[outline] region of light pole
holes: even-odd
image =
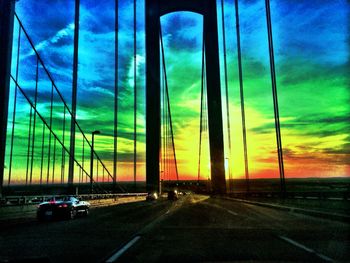
[[[96,130],[92,132],[92,139],[91,148],[90,165],[90,194],[94,193],[93,192],[93,167],[94,151],[94,137],[96,134],[100,134],[101,132],[97,130]]]

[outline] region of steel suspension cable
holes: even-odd
[[[165,179],[166,167],[166,145],[167,139],[166,141],[167,132],[166,128],[167,129],[165,104],[166,104],[165,97],[165,86],[164,82],[165,80],[163,76],[164,75],[163,68],[161,71],[162,76],[161,77],[162,81],[161,82],[162,102],[162,164],[162,172],[163,180]]]
[[[239,78],[240,88],[240,98],[241,106],[242,128],[243,139],[244,153],[245,170],[246,184],[246,189],[248,193],[250,190],[249,179],[248,158],[246,131],[245,108],[244,101],[243,76],[242,63],[241,48],[240,33],[239,12],[238,0],[235,0],[235,6],[236,28],[237,47],[238,61]]]
[[[167,179],[170,180],[170,166],[169,147],[169,114],[167,106],[166,87],[164,73],[164,69],[162,66],[164,90],[165,102],[164,106],[165,108],[165,163]]]
[[[45,139],[45,123],[43,123],[42,138],[42,142],[41,157],[40,174],[40,185],[42,185],[43,169],[44,159],[44,155]],[[32,182],[33,181],[30,181],[30,185]]]
[[[58,136],[53,131],[49,129],[49,125],[47,121],[45,119],[38,111],[38,110],[31,101],[24,91],[20,86],[16,80],[11,74],[10,77],[17,87],[18,91],[22,94],[25,99],[29,104],[31,108],[35,111],[38,117],[42,122],[44,126],[43,127],[43,131],[45,131],[45,127],[51,132],[54,137],[55,141],[55,144],[54,149],[56,149],[56,142],[58,142],[62,148],[62,149],[65,153],[69,153],[69,149],[65,146],[63,141],[61,142]],[[86,175],[90,177],[86,170],[85,171],[75,158],[75,162],[79,167],[79,168],[83,170]],[[108,171],[96,153],[97,152],[94,152],[96,156],[106,170],[108,173]],[[65,123],[65,113],[66,107],[64,107],[64,125]],[[64,163],[65,162],[61,162],[61,172],[63,167]],[[89,142],[87,140],[87,144],[90,146]],[[63,140],[65,137],[63,133],[63,135]],[[98,188],[102,189],[99,185]],[[54,152],[54,156],[56,156],[55,154]],[[65,129],[65,124],[64,127]],[[109,174],[111,177],[110,173]]]
[[[82,151],[82,168],[84,168],[85,158],[85,141],[83,137]]]
[[[61,182],[62,184],[64,180],[65,158],[65,154],[64,147],[62,149],[61,167]],[[66,146],[65,145],[65,134],[66,118],[66,108],[64,104],[64,109],[63,124],[62,141],[63,146]]]
[[[286,190],[285,185],[284,167],[283,160],[283,154],[280,129],[279,111],[278,102],[277,89],[275,69],[274,58],[273,38],[272,35],[271,13],[270,8],[270,0],[265,0],[266,14],[268,34],[269,53],[270,61],[270,70],[272,86],[273,103],[274,107],[275,127],[277,145],[277,149],[279,166],[281,189],[282,196],[286,196],[285,195]]]
[[[159,26],[160,30],[160,38],[161,44],[162,60],[162,64],[164,72],[165,84],[166,94],[167,102],[167,106],[169,114],[170,134],[171,132],[172,147],[176,173],[176,178],[178,182],[179,179],[178,172],[176,155],[175,148],[174,138],[172,122],[170,106],[170,102],[167,77],[166,71],[166,67],[164,53],[164,48],[162,36],[162,32],[161,25]]]
[[[34,122],[33,129],[33,135],[31,133],[32,131],[32,122],[33,112],[33,108],[30,108],[30,117],[28,135],[28,141],[27,158],[26,177],[26,182],[28,179],[28,172],[29,174],[30,185],[32,183],[32,179],[33,161],[32,163],[33,157],[34,146],[35,130],[35,124]],[[38,78],[38,60],[37,58],[36,68],[36,72],[35,83],[36,81],[35,88],[35,105],[36,103],[37,98]],[[31,161],[30,163],[31,167],[29,172],[29,166],[30,149],[31,151]],[[34,110],[34,120],[36,115]],[[32,147],[31,148],[31,143],[33,143]],[[32,140],[32,135],[33,137],[33,139]]]
[[[29,166],[30,162],[29,161],[31,145],[31,139],[32,123],[32,115],[33,115],[32,111],[33,111],[31,107],[30,109],[30,118],[29,122],[28,137],[27,157],[26,174],[26,181],[27,181],[29,170]],[[32,177],[30,177],[30,185],[32,182]]]
[[[230,183],[232,181],[231,166],[230,164],[231,160],[231,141],[230,120],[230,115],[229,102],[228,81],[227,67],[226,48],[226,42],[225,23],[224,4],[224,0],[221,0],[221,12],[222,22],[223,42],[224,63],[225,88],[226,103],[227,123],[228,143],[228,165],[229,179]],[[232,190],[231,187],[230,190]]]
[[[54,147],[53,157],[53,161],[52,176],[52,183],[54,183],[55,175],[55,170],[56,154],[56,137],[54,137],[54,144],[53,148]]]
[[[198,164],[198,176],[197,181],[199,184],[200,179],[201,165],[201,153],[203,125],[203,105],[204,85],[204,66],[205,52],[204,29],[204,23],[203,25],[203,34],[202,53],[202,64],[201,71],[201,96],[200,115],[200,124],[199,141],[199,145]]]
[[[118,122],[118,99],[119,93],[118,89],[119,73],[118,67],[119,67],[118,57],[119,31],[119,1],[115,0],[115,86],[114,107],[114,143],[113,164],[113,190],[115,191],[116,186],[117,174],[117,146],[118,128],[117,130]]]
[[[82,181],[82,169],[79,169],[79,179],[78,184],[80,185]]]
[[[133,24],[134,28],[134,33],[133,31],[134,37],[133,47],[134,49],[134,59],[133,63],[134,77],[134,168],[133,166],[134,172],[134,187],[136,187],[136,172],[137,152],[137,92],[136,67],[136,36],[137,38],[136,31],[136,0],[134,0],[133,9],[134,14],[133,16],[134,20]]]
[[[97,160],[96,165],[96,172],[97,170],[96,175],[96,182],[99,182],[99,163]]]
[[[209,142],[208,124],[208,104],[207,106],[208,101],[208,97],[206,96],[204,96],[204,100],[203,105],[204,105],[203,110],[203,116],[204,116],[203,120],[204,124],[204,129],[202,130],[206,133],[203,134],[206,134],[206,138],[204,138],[206,140],[208,149],[210,149]],[[204,94],[207,94],[207,85],[206,78],[204,78]],[[204,59],[204,70],[205,68],[204,76],[206,76],[206,63]],[[208,174],[208,178],[209,180],[210,173],[209,171]],[[208,166],[210,170],[211,165],[208,165]],[[201,139],[203,140],[203,138]]]
[[[34,111],[33,129],[32,142],[31,159],[31,163],[30,178],[32,178],[33,174],[34,157],[35,143],[36,124],[36,111]],[[38,69],[39,65],[39,61],[37,57],[36,72],[36,77],[35,94],[34,104],[35,108],[37,105],[38,87],[38,81],[39,73]]]
[[[47,184],[49,183],[50,171],[51,153],[51,140],[52,140],[51,136],[51,132],[49,134],[48,156],[47,154],[48,157],[47,174]],[[50,118],[49,129],[50,131],[52,130],[53,108],[53,95],[54,89],[52,84],[51,86],[51,90],[50,107]]]
[[[14,98],[14,102],[12,120],[12,128],[10,150],[9,170],[9,174],[8,185],[10,185],[11,181],[12,170],[13,150],[15,130],[16,114],[17,97],[18,89],[17,84],[19,72],[19,62],[21,41],[21,35],[22,29],[23,28],[19,27],[18,37],[17,44],[17,50],[16,69],[16,75],[15,79],[16,81]],[[28,182],[28,181],[26,177],[26,186]]]

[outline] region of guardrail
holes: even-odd
[[[43,202],[44,202],[54,197],[61,196],[59,195],[46,195],[42,196],[36,195],[32,195],[34,196],[7,196],[0,199],[0,205],[3,206],[25,205],[37,204]],[[120,193],[116,194],[86,194],[78,195],[76,196],[80,198],[83,200],[89,200],[110,199],[115,199],[125,197],[136,197],[145,196],[148,194],[146,193]]]
[[[284,194],[284,196],[279,192],[246,192],[228,193],[227,195],[231,197],[240,198],[278,198],[301,199],[312,199],[316,200],[318,199],[323,200],[321,199],[328,200],[350,200],[350,192],[347,191],[343,192],[334,192],[336,191],[322,192],[311,191],[309,192],[288,192]]]

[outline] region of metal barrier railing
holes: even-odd
[[[5,206],[6,206],[29,205],[44,202],[60,195],[33,195],[29,196],[10,196],[4,197],[0,199],[0,205]],[[80,198],[83,200],[92,200],[113,199],[129,197],[144,197],[148,194],[146,193],[119,193],[117,194],[110,193],[106,194],[84,194],[78,195],[76,196]]]

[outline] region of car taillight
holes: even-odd
[[[69,205],[65,204],[61,204],[63,205],[61,205],[57,206],[61,208],[65,208]]]

